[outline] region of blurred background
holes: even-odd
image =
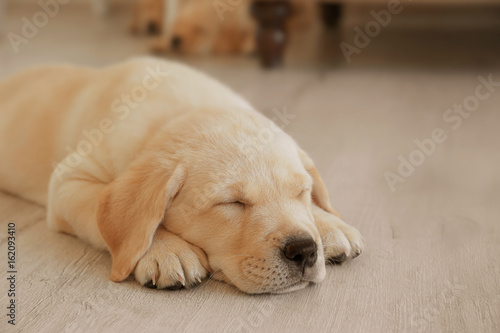
[[[349,67],[450,68],[468,69],[485,68],[498,65],[499,57],[500,1],[496,0],[303,0],[280,1],[220,0],[0,0],[0,19],[3,39],[1,56],[3,73],[11,71],[30,63],[68,61],[73,63],[106,64],[139,55],[155,54],[203,66],[207,62],[246,68],[259,63],[259,45],[262,54],[273,54],[272,39],[277,46],[285,44],[282,58],[287,68],[327,69]]]
[[[118,1],[90,0],[0,0],[0,79],[30,66],[52,63],[104,66],[137,56],[154,56],[186,63],[209,74],[233,88],[295,138],[313,158],[328,187],[333,206],[364,235],[369,248],[358,260],[330,269],[325,282],[299,292],[265,299],[273,306],[261,311],[261,298],[242,298],[226,285],[209,286],[200,290],[171,293],[169,299],[147,294],[165,307],[138,306],[95,302],[89,307],[70,302],[68,294],[84,300],[106,292],[106,287],[124,294],[136,287],[127,302],[131,304],[148,293],[132,282],[108,285],[106,278],[110,258],[97,256],[97,251],[78,241],[71,251],[88,253],[98,277],[81,275],[71,282],[87,287],[78,289],[59,281],[73,278],[72,272],[83,268],[69,256],[57,261],[74,268],[62,271],[58,281],[52,278],[48,268],[26,264],[23,269],[43,276],[45,280],[33,280],[27,290],[35,299],[51,298],[51,311],[60,318],[45,322],[46,314],[32,312],[39,320],[23,319],[26,327],[55,331],[64,327],[64,317],[88,324],[88,328],[131,329],[140,323],[141,329],[157,329],[157,324],[188,331],[206,330],[279,331],[322,330],[333,327],[339,331],[436,331],[500,332],[500,117],[500,0],[297,0],[289,1],[197,0],[140,0]],[[45,229],[42,209],[3,194],[0,200],[3,213],[35,227],[25,232],[23,250],[50,268],[58,254],[47,245],[58,243],[57,235]],[[184,313],[160,320],[169,306]],[[34,300],[25,311],[41,308],[41,302]],[[249,311],[260,316],[258,321],[248,321]],[[134,320],[139,312],[143,321]]]

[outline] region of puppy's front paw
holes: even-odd
[[[339,264],[350,258],[355,258],[363,252],[365,245],[363,238],[358,230],[342,221],[338,216],[329,213],[319,208],[315,207],[313,210],[316,225],[321,236],[324,250],[325,259],[327,263]]]
[[[207,276],[209,269],[208,261],[204,252],[199,248],[187,242],[178,236],[166,231],[161,225],[156,232],[151,246],[147,253],[140,259],[135,269],[134,274],[137,281],[143,285],[153,288],[164,289],[179,289],[183,287],[191,287],[197,285],[201,280]]]

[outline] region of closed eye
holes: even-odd
[[[306,188],[302,190],[297,197],[300,198],[307,194],[309,194],[311,192],[311,188]]]
[[[248,206],[247,205],[247,204],[241,201],[237,200],[235,201],[228,201],[219,203],[215,206],[228,205],[236,205],[242,207]]]

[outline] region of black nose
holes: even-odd
[[[317,247],[316,243],[313,239],[309,238],[301,238],[299,239],[291,239],[284,248],[284,253],[286,258],[298,264],[302,268],[306,267],[310,267],[314,265],[317,259]]]
[[[173,49],[177,49],[181,46],[182,42],[182,40],[179,36],[175,36],[172,38],[171,45]]]

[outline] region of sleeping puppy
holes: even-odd
[[[133,272],[137,281],[161,288],[192,287],[211,273],[214,278],[232,284],[246,293],[281,293],[296,290],[325,279],[325,262],[340,262],[358,255],[363,251],[363,241],[358,231],[345,223],[330,204],[326,187],[312,161],[289,136],[230,89],[203,74],[176,63],[150,58],[140,58],[103,69],[66,66],[48,66],[27,70],[0,82],[0,189],[47,206],[47,219],[49,228],[76,236],[99,248],[108,250],[112,257],[110,280],[123,281]]]
[[[256,51],[255,39],[257,28],[255,20],[251,15],[251,7],[252,1],[248,0],[226,1],[180,0],[171,25],[171,30],[168,36],[161,36],[153,43],[153,49],[158,52],[169,51],[186,55],[229,54],[250,54]],[[287,24],[288,30],[303,30],[309,28],[314,20],[316,7],[314,2],[309,0],[291,0],[292,12]],[[141,1],[162,2],[165,0],[139,0]]]
[[[186,55],[201,54],[201,55],[216,54],[249,54],[255,51],[255,35],[256,25],[250,14],[249,2],[242,0],[240,4],[228,7],[231,10],[223,14],[217,12],[214,2],[202,0],[185,0],[180,2],[171,24],[171,30],[168,36],[160,36],[153,44],[154,51],[159,52],[170,51]]]

